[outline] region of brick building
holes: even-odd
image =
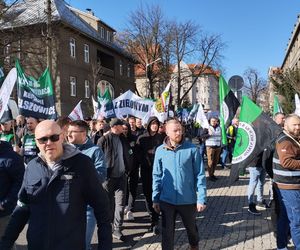
[[[116,97],[129,89],[134,90],[135,86],[134,79],[134,58],[115,44],[114,40],[115,30],[93,14],[92,10],[82,11],[74,8],[70,6],[62,0],[51,0],[51,35],[52,65],[51,70],[56,96],[57,106],[57,110],[60,115],[68,115],[75,105],[81,100],[86,115],[92,115],[92,108],[91,95],[95,92],[97,84],[103,89],[108,86],[113,97]],[[3,49],[0,58],[3,62],[6,70],[13,66],[15,57],[19,59],[27,74],[38,78],[45,69],[47,64],[47,5],[47,1],[41,0],[25,0],[10,8],[0,20],[0,30],[1,34],[0,43]]]

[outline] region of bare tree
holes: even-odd
[[[222,40],[220,35],[216,34],[211,34],[204,32],[200,32],[200,37],[197,43],[196,51],[194,53],[194,57],[198,62],[197,66],[192,71],[193,78],[192,82],[187,90],[182,94],[178,100],[177,105],[180,106],[183,100],[196,83],[199,77],[204,74],[207,70],[212,71],[212,69],[220,69],[223,57],[222,53],[226,46],[226,45]]]
[[[261,96],[261,95],[265,90],[267,86],[267,84],[266,80],[262,78],[257,70],[253,68],[249,68],[245,70],[244,74],[244,78],[245,82],[244,89],[245,90],[247,95],[251,98],[253,102],[258,103],[259,103],[259,99]]]
[[[163,33],[164,17],[161,10],[159,6],[151,5],[141,6],[135,11],[131,12],[128,23],[130,23],[123,33],[121,33],[117,39],[120,44],[139,61],[140,65],[139,65],[144,71],[149,82],[149,97],[154,98],[154,86],[157,82],[159,71],[156,64],[151,63],[161,58],[161,48]]]
[[[180,94],[181,93],[182,85],[187,83],[183,80],[181,74],[180,62],[184,60],[187,56],[191,55],[196,51],[197,39],[197,35],[200,31],[199,27],[192,22],[193,21],[181,22],[174,21],[169,24],[170,28],[169,27],[170,32],[171,44],[171,54],[173,55],[175,63],[175,67],[177,68],[176,83],[177,98],[176,102],[179,107],[183,100]]]
[[[92,88],[91,95],[93,95],[96,99],[97,93],[97,88],[98,84],[101,79],[102,76],[104,72],[104,70],[103,66],[102,66],[100,61],[99,60],[96,62],[91,62],[91,75],[89,75],[90,80],[91,78],[92,84]]]

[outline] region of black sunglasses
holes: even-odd
[[[44,144],[48,142],[49,139],[51,142],[57,142],[59,139],[60,134],[59,136],[59,134],[55,134],[47,137],[43,137],[36,139],[40,144]]]

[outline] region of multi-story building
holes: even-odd
[[[181,96],[190,88],[194,81],[196,81],[192,88],[187,95],[188,101],[192,104],[198,103],[204,105],[204,109],[208,110],[215,111],[219,110],[219,91],[218,76],[218,72],[215,71],[208,67],[199,76],[200,66],[196,64],[187,64],[181,61],[180,65],[181,73]],[[178,93],[178,89],[176,85],[176,80],[178,73],[177,67],[175,67],[173,73],[171,77],[173,84],[173,99],[176,100]]]
[[[45,69],[47,64],[47,40],[50,41],[50,47],[52,63],[51,69],[57,104],[57,110],[60,115],[68,115],[79,100],[83,100],[83,108],[90,111],[89,116],[92,110],[91,94],[95,94],[97,85],[101,90],[108,86],[113,97],[117,97],[121,93],[129,89],[134,90],[134,58],[115,44],[114,40],[115,30],[93,14],[92,10],[82,11],[71,7],[62,0],[51,0],[51,15],[46,15],[50,11],[47,7],[48,0],[25,0],[11,7],[0,20],[0,29],[1,35],[0,40],[3,50],[1,57],[5,67],[9,69],[13,66],[15,56],[19,59],[27,74],[38,78]],[[47,26],[47,17],[51,18],[50,26]],[[46,32],[51,29],[51,33]]]
[[[185,99],[191,104],[197,103],[204,105],[204,109],[209,110],[215,111],[219,110],[219,98],[218,75],[219,73],[207,67],[199,76],[200,67],[195,64],[187,64],[181,61],[180,65],[181,71],[181,97],[185,93],[196,79],[196,83],[195,83]],[[135,71],[136,79],[136,84],[138,92],[142,96],[147,96],[147,84],[146,71],[136,65]],[[171,78],[172,85],[171,89],[173,98],[173,104],[175,104],[178,93],[177,83],[177,79],[178,71],[176,66],[172,65],[170,69],[173,71],[170,78]],[[166,85],[165,81],[156,78],[156,82],[155,95],[158,97],[162,92]]]
[[[288,41],[286,52],[281,68],[283,70],[289,69],[300,68],[300,15],[298,15],[296,24],[294,26],[291,37],[289,39],[289,43]]]

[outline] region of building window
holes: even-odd
[[[105,31],[103,27],[100,27],[100,35],[102,39],[104,39],[104,35]]]
[[[7,38],[4,42],[4,44],[3,53],[5,57],[4,60],[6,63],[10,64],[10,56],[11,48],[11,44],[10,44],[8,39]]]
[[[121,60],[119,62],[120,71],[119,72],[121,77],[123,74],[123,64]]]
[[[84,45],[84,61],[85,63],[89,63],[89,45],[85,44]]]
[[[130,77],[131,75],[130,69],[131,70],[130,64],[128,64],[127,69],[127,77]]]
[[[90,85],[88,80],[85,80],[85,98],[90,98]]]
[[[76,96],[76,77],[70,76],[70,82],[71,92],[71,96]]]
[[[70,56],[74,58],[75,58],[76,42],[74,38],[70,38]]]
[[[109,42],[111,42],[111,35],[110,31],[107,31],[106,34],[106,40]]]

